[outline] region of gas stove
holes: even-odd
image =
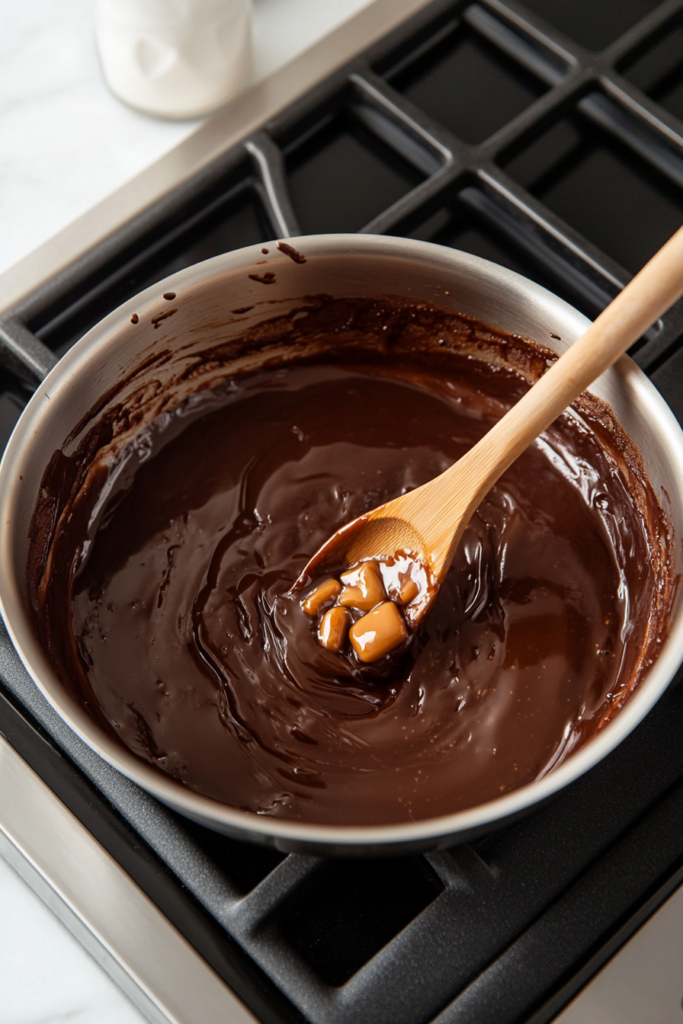
[[[272,85],[247,95],[229,114],[219,115],[158,167],[18,274],[7,276],[13,300],[0,325],[0,445],[4,446],[32,390],[60,357],[91,326],[128,297],[182,266],[273,237],[345,230],[408,235],[459,248],[501,263],[551,288],[593,317],[683,221],[683,0],[481,0],[402,4],[411,16],[357,57],[363,40],[344,28],[333,62],[329,41],[307,65],[286,71],[277,105]],[[260,1021],[263,1024],[541,1024],[554,1018],[683,881],[683,672],[642,724],[610,757],[536,813],[485,838],[421,857],[323,860],[229,840],[173,814],[102,761],[59,720],[23,669],[4,630],[0,632],[0,849],[65,920],[153,1022]],[[683,303],[679,303],[631,349],[680,419],[683,418]],[[649,924],[561,1017],[567,1023],[594,1018],[610,977],[622,993],[646,959],[642,939]],[[679,894],[652,918],[666,938],[682,934],[670,925]],[[667,990],[668,1005],[650,1020],[679,1020],[681,991]],[[311,88],[325,52],[330,63],[348,62]],[[383,10],[387,25],[396,21],[390,2],[376,4],[373,34]]]

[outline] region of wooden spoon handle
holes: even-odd
[[[669,308],[683,293],[683,227],[671,238],[640,271],[585,332],[540,379],[457,465],[461,475],[469,463],[477,467],[477,494],[484,495],[504,471],[555,418],[568,406]],[[471,499],[479,504],[475,494]]]
[[[401,517],[419,523],[434,573],[440,577],[447,569],[469,519],[497,479],[523,451],[683,293],[683,231],[682,227],[631,281],[578,340],[562,355],[540,379],[476,445],[448,470],[434,480],[397,500],[401,505]],[[379,516],[393,515],[393,502],[376,510]]]

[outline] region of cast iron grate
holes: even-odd
[[[624,0],[620,3],[594,5],[591,0],[539,0],[527,0],[527,7],[581,45],[590,50],[601,50],[628,31],[657,6],[657,0]]]
[[[188,821],[183,823],[188,835],[194,838],[215,865],[229,876],[235,891],[242,895],[246,895],[265,879],[287,856],[271,847],[261,846],[245,843],[211,831],[193,822]]]
[[[683,212],[682,1],[615,0],[595,6],[594,0],[480,0],[474,3],[440,0],[146,212],[13,311],[0,326],[0,441],[3,447],[29,395],[59,356],[88,328],[127,297],[181,267],[240,246],[306,231],[357,230],[411,235],[466,249],[509,266],[549,286],[593,316],[677,225]],[[534,816],[482,840],[420,858],[324,863],[315,858],[250,847],[181,820],[113,771],[74,737],[37,693],[2,631],[0,638],[0,729],[264,1022],[395,1024],[547,1021],[683,872],[683,687],[674,685],[638,730],[608,759]],[[681,303],[635,347],[635,355],[683,420],[683,315]]]
[[[683,119],[683,25],[679,22],[670,26],[664,35],[654,41],[650,47],[641,53],[637,51],[624,61],[621,69],[626,79],[679,119]]]
[[[295,148],[289,148],[287,164],[287,182],[302,234],[359,230],[386,208],[387,204],[399,200],[420,183],[424,177],[414,166],[373,134],[353,112],[351,107],[324,122],[316,132]],[[343,203],[330,202],[331,197],[343,196]],[[318,186],[321,181],[325,182],[324,191]]]
[[[624,143],[610,137],[575,114],[557,122],[519,154],[505,164],[506,172],[575,229],[591,236],[601,248],[634,273],[652,256],[683,222],[683,192],[655,168],[635,153],[629,156]],[[647,217],[634,218],[631,213],[636,209],[647,210]],[[620,198],[617,204],[613,199],[615,191]]]
[[[483,142],[524,110],[548,89],[545,83],[461,21],[447,33],[439,37],[416,59],[388,79],[391,85],[411,102],[467,144]],[[472,87],[475,82],[477,90],[476,104],[472,102]]]
[[[444,891],[444,885],[423,857],[379,859],[367,861],[331,861],[316,870],[275,915],[275,930],[329,985],[340,986],[346,982]],[[339,935],[353,936],[353,941],[339,945]]]

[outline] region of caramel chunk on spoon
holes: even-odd
[[[355,608],[363,612],[368,612],[387,598],[379,567],[376,561],[363,562],[358,568],[342,574],[340,578],[344,588],[339,598],[339,605]]]
[[[367,663],[379,660],[400,645],[408,636],[407,627],[395,603],[391,601],[385,601],[355,622],[349,631],[349,636],[354,650],[361,661]]]
[[[324,648],[337,652],[341,650],[344,644],[349,626],[349,614],[345,608],[336,605],[325,612],[320,622],[318,633],[319,641]]]
[[[306,614],[313,616],[318,615],[325,605],[333,602],[342,591],[342,585],[335,579],[330,579],[319,585],[306,599],[303,603],[303,608]]]

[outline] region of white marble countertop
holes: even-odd
[[[101,77],[94,41],[92,0],[0,0],[0,272],[5,270],[184,139],[200,122],[172,122],[153,119],[127,108],[110,94]],[[142,1017],[51,912],[0,857],[0,1024],[140,1024]],[[254,52],[256,81],[271,73],[370,2],[366,0],[254,0]]]
[[[4,860],[0,859],[0,1024],[100,1024],[143,1024],[144,1019],[98,965]]]
[[[111,96],[101,76],[94,39],[92,0],[0,0],[0,225],[0,273],[187,137],[200,121],[161,121],[132,110]],[[371,0],[254,0],[254,81],[263,79],[368,4]]]

